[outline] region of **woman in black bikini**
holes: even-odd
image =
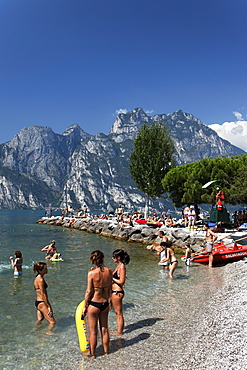
[[[52,331],[52,329],[56,323],[55,318],[54,320],[52,308],[49,302],[47,292],[47,288],[48,286],[44,278],[44,275],[48,272],[46,263],[42,262],[39,262],[34,265],[33,270],[34,272],[38,272],[34,280],[34,288],[36,292],[36,299],[35,304],[37,311],[37,319],[36,324],[40,324],[43,319],[45,318],[49,323],[48,329]]]
[[[85,308],[83,312],[84,317],[88,313],[88,320],[90,335],[89,341],[90,345],[90,357],[95,359],[95,351],[97,343],[98,321],[99,321],[103,348],[105,354],[108,354],[109,348],[109,341],[108,320],[109,306],[111,298],[112,270],[104,266],[104,255],[101,251],[97,250],[91,253],[90,262],[97,267],[91,269],[88,273],[88,280],[87,289],[85,295]]]
[[[118,249],[113,252],[112,258],[117,265],[113,273],[112,286],[112,303],[117,319],[117,333],[114,335],[121,335],[123,331],[124,325],[124,319],[122,309],[122,301],[124,296],[124,292],[123,288],[126,278],[126,266],[130,260],[128,253],[121,249]]]

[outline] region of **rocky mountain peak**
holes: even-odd
[[[127,138],[132,139],[134,138],[136,134],[139,130],[141,126],[145,121],[149,121],[149,118],[142,108],[135,108],[135,109],[129,112],[125,113],[120,113],[117,117],[114,123],[110,132],[113,138],[116,142],[120,142],[126,140]]]
[[[7,145],[10,147],[14,147],[18,146],[20,150],[21,149],[22,149],[29,146],[30,147],[34,145],[41,145],[41,142],[46,142],[47,145],[54,137],[55,134],[51,128],[47,126],[46,127],[40,126],[30,126],[22,129],[19,133],[14,136],[12,140],[7,143],[2,145]]]
[[[62,136],[69,137],[73,140],[75,140],[79,143],[82,141],[88,140],[93,135],[91,135],[87,133],[77,124],[74,124],[70,126],[63,132]]]

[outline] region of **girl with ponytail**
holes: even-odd
[[[124,319],[122,309],[122,301],[124,296],[124,292],[123,288],[126,278],[126,265],[130,262],[130,258],[128,253],[121,249],[118,249],[113,252],[112,258],[117,265],[113,273],[112,292],[112,303],[114,310],[116,314],[117,322],[117,333],[114,335],[121,335],[123,331],[124,325]]]

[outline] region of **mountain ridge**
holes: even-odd
[[[178,164],[192,162],[205,157],[229,156],[245,153],[241,149],[220,138],[215,132],[191,114],[179,110],[173,113],[148,116],[142,108],[136,108],[132,111],[119,114],[108,134],[98,133],[94,135],[88,134],[77,124],[70,125],[62,134],[57,134],[48,126],[30,126],[24,128],[9,141],[0,145],[0,208],[45,208],[50,203],[59,208],[64,208],[67,204],[79,209],[85,202],[89,208],[98,211],[108,212],[114,210],[119,203],[125,204],[126,208],[133,209],[143,207],[145,202],[144,195],[136,188],[128,170],[129,157],[133,146],[133,141],[142,124],[162,121],[166,124],[174,141],[176,151],[175,155]],[[159,199],[154,203],[156,208],[163,208],[170,204],[168,200]]]

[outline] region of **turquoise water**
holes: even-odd
[[[45,213],[42,211],[6,210],[0,210],[0,289],[1,293],[0,310],[0,368],[7,369],[42,369],[42,362],[47,356],[47,352],[52,353],[51,359],[59,355],[70,345],[78,346],[74,318],[75,309],[84,297],[86,286],[87,273],[91,266],[89,260],[91,250],[100,249],[105,253],[105,266],[115,268],[111,258],[112,251],[118,248],[123,248],[129,252],[131,261],[127,268],[127,281],[125,287],[126,294],[124,300],[125,317],[133,320],[143,308],[151,303],[157,295],[161,295],[165,301],[177,292],[186,294],[186,290],[201,284],[207,277],[206,269],[201,266],[193,267],[188,275],[185,265],[180,261],[172,282],[168,282],[167,275],[157,265],[159,259],[155,254],[147,250],[145,245],[137,243],[128,243],[77,230],[35,223]],[[57,324],[54,331],[55,336],[46,336],[47,323],[43,322],[40,328],[35,328],[36,310],[34,306],[35,294],[33,283],[34,276],[32,267],[35,262],[44,261],[45,255],[41,250],[52,239],[56,240],[57,249],[62,255],[64,262],[48,262],[48,273],[47,278],[49,299],[52,305]],[[24,256],[23,269],[23,275],[17,278],[13,278],[13,271],[9,258],[16,250],[20,250]],[[115,316],[112,311],[109,316],[110,327],[115,326]],[[174,307],[178,307],[179,303],[176,297]]]

